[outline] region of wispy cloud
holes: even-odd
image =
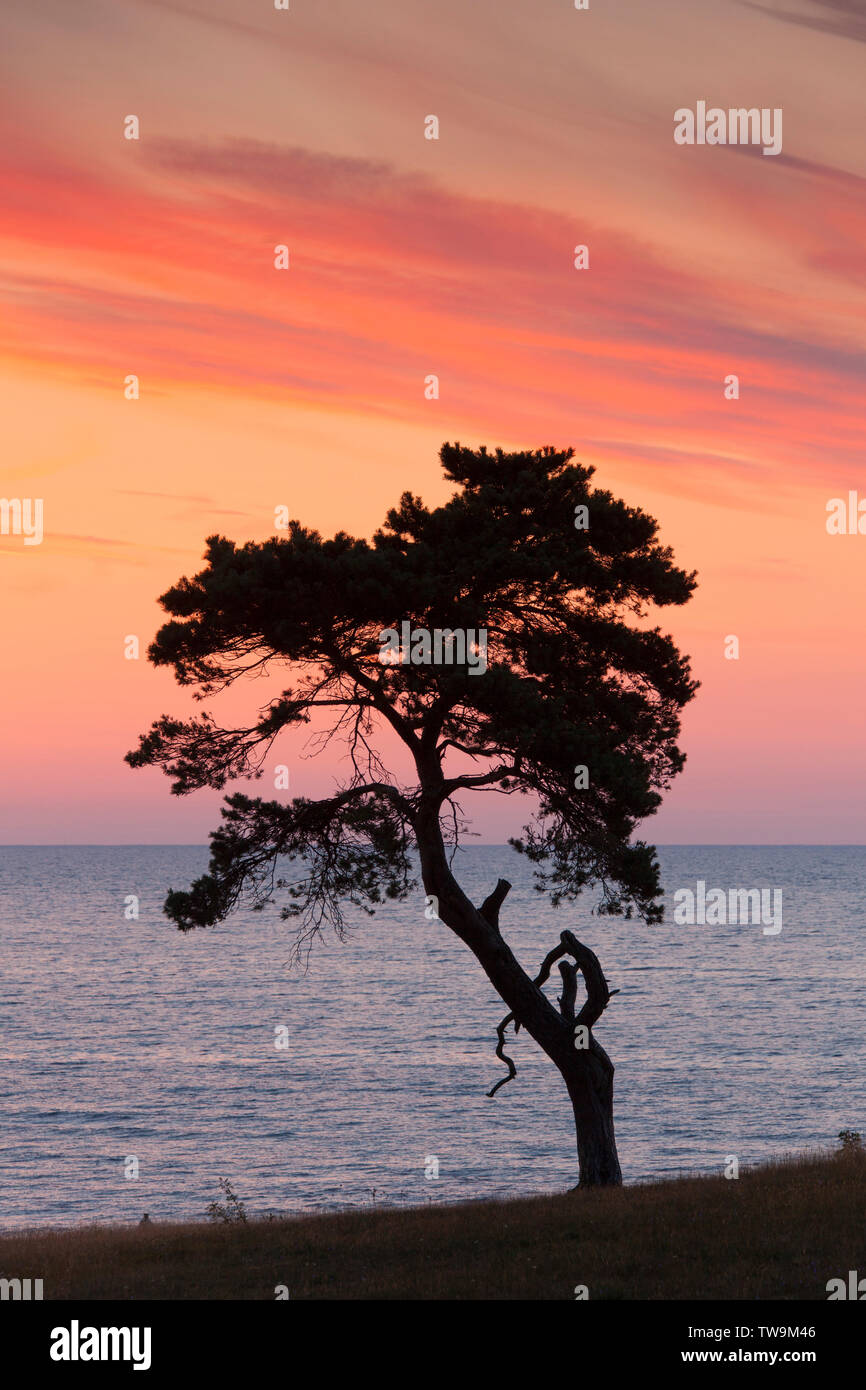
[[[866,3],[862,0],[805,0],[809,7],[805,12],[794,12],[756,3],[752,0],[741,0],[749,8],[759,10],[785,22],[840,37],[866,43]]]
[[[695,165],[694,184],[752,236],[779,242],[804,277],[796,298],[747,274],[721,275],[711,256],[686,268],[644,238],[611,230],[602,220],[450,191],[431,177],[401,171],[386,161],[348,158],[252,140],[202,141],[160,139],[142,152],[148,178],[128,188],[94,170],[69,170],[46,214],[54,155],[4,154],[9,192],[7,248],[41,244],[64,225],[63,271],[39,275],[35,256],[14,280],[0,351],[101,379],[112,390],[130,370],[166,389],[172,382],[394,418],[417,419],[426,375],[436,373],[451,416],[486,435],[492,419],[510,438],[535,432],[540,417],[554,438],[573,437],[576,414],[583,437],[613,441],[632,462],[657,457],[659,476],[674,475],[686,456],[712,475],[732,470],[725,457],[765,460],[768,440],[791,468],[808,471],[830,445],[850,460],[866,441],[856,402],[866,367],[862,328],[863,240],[866,216],[863,180],[800,158],[774,175],[774,196],[755,206],[753,182],[760,172],[744,161],[726,160],[722,186]],[[722,397],[722,381],[733,370],[744,379],[743,396],[733,411]],[[576,232],[591,249],[591,270],[577,273],[571,264]],[[289,244],[293,267],[286,274],[273,268],[274,246]],[[802,214],[819,191],[822,202],[821,229]],[[676,419],[680,462],[662,459]]]

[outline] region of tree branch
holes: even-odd
[[[571,932],[566,930],[561,933],[561,940],[568,953],[574,957],[578,969],[583,973],[587,994],[587,998],[574,1023],[584,1025],[591,1029],[604,1011],[610,999],[618,990],[610,991],[598,959],[592,950],[580,942]]]
[[[510,883],[504,879],[500,879],[492,893],[486,898],[478,910],[481,916],[499,932],[498,918],[501,906],[511,887]]]
[[[513,1018],[513,1014],[509,1014],[497,1027],[498,1043],[496,1049],[496,1054],[509,1068],[508,1074],[499,1080],[487,1094],[487,1098],[492,1098],[503,1085],[517,1076],[516,1068],[513,1060],[504,1053],[505,1040],[504,1033],[508,1022]]]
[[[443,796],[451,795],[454,790],[464,788],[469,789],[500,781],[506,777],[516,775],[516,767],[499,766],[487,773],[474,775],[468,774],[445,779],[442,784]]]
[[[563,992],[559,999],[560,1011],[564,1019],[570,1024],[574,1024],[574,1016],[577,985],[577,966],[570,962],[560,961],[559,966],[563,982]]]
[[[410,803],[397,789],[386,783],[376,782],[360,784],[345,790],[332,797],[324,798],[317,804],[322,806],[331,804],[335,809],[369,793],[378,795],[391,802],[401,814],[410,822],[414,813]]]
[[[371,679],[360,670],[356,661],[350,659],[332,642],[322,646],[335,671],[345,673],[358,685],[368,692],[372,704],[389,722],[406,745],[416,754],[420,749],[420,741],[410,724],[388,700],[380,683]]]
[[[540,988],[548,979],[554,962],[567,955],[574,957],[575,964],[563,961],[559,967],[563,981],[563,991],[559,1001],[561,1015],[570,1028],[582,1024],[590,1030],[591,1047],[612,1070],[612,1065],[601,1047],[591,1035],[591,1029],[606,1008],[609,1001],[620,990],[610,990],[596,955],[571,932],[566,930],[561,933],[560,945],[552,949],[545,958],[533,983]],[[509,1067],[509,1072],[486,1095],[492,1098],[500,1088],[517,1075],[514,1061],[504,1053],[505,1030],[509,1023],[514,1022],[515,1037],[521,1025],[511,1012],[497,1026],[498,1043],[495,1054]],[[479,910],[498,930],[498,911],[510,885],[501,879],[497,887]],[[587,992],[587,998],[576,1018],[574,1014],[578,971],[582,972]],[[493,912],[490,917],[483,910],[493,903]],[[506,888],[496,902],[497,894],[504,883]]]

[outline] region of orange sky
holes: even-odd
[[[288,14],[237,0],[45,2],[8,15],[0,101],[3,497],[43,497],[46,536],[39,547],[0,534],[4,600],[2,842],[200,841],[215,822],[216,796],[171,799],[163,777],[126,769],[121,757],[156,714],[187,708],[167,673],[123,657],[123,637],[135,632],[145,648],[161,619],[155,596],[199,564],[204,537],[217,530],[239,541],[270,535],[277,504],[316,529],[370,534],[405,487],[434,503],[447,496],[436,455],[443,439],[517,447],[572,444],[603,485],[653,512],[683,567],[700,571],[700,590],[687,608],[661,614],[704,683],[684,722],[688,766],[645,833],[663,842],[863,842],[864,800],[862,584],[866,537],[826,534],[826,501],[865,486],[863,407],[866,288],[865,26],[841,0],[592,3],[579,13],[562,0],[533,3],[292,0]],[[785,145],[776,159],[749,148],[675,146],[672,113],[695,103],[783,108]],[[466,807],[487,840],[518,830],[518,807],[480,794]],[[325,791],[337,764],[300,760],[300,745],[286,748],[296,793]],[[291,270],[273,269],[275,244],[290,245]],[[590,270],[572,268],[575,244],[590,245]],[[123,118],[139,115],[141,139],[123,139]],[[724,637],[740,637],[740,661],[724,660]],[[726,374],[740,376],[740,400],[723,398]],[[127,374],[140,376],[141,399],[123,399]],[[440,400],[424,400],[424,377],[440,377]],[[440,118],[440,140],[423,139],[427,114]]]

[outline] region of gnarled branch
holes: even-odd
[[[575,963],[561,961],[559,968],[563,978],[563,992],[559,999],[560,1011],[564,1021],[571,1028],[582,1024],[590,1030],[604,1011],[609,1001],[620,990],[610,990],[596,955],[571,932],[566,930],[561,933],[559,946],[552,949],[545,958],[533,983],[540,988],[548,979],[554,962],[566,955],[572,956]],[[513,1059],[504,1053],[505,1031],[509,1023],[514,1022],[516,1036],[521,1024],[511,1012],[501,1021],[496,1029],[498,1038],[496,1054],[509,1068],[508,1075],[500,1079],[486,1095],[491,1099],[500,1088],[515,1078],[517,1072]],[[498,930],[498,912],[509,886],[501,879],[497,887],[480,909],[485,917],[484,909],[493,901],[504,883],[505,888],[495,905],[495,918],[488,918]],[[582,972],[587,992],[587,998],[576,1018],[574,1014],[578,972]],[[610,1067],[609,1059],[597,1043],[595,1048]]]
[[[587,998],[574,1023],[584,1025],[591,1029],[604,1011],[611,997],[620,991],[609,989],[598,959],[594,952],[578,940],[571,932],[566,930],[561,933],[561,940],[566,950],[576,960],[576,968],[582,972],[587,992]]]
[[[497,1027],[498,1043],[496,1049],[496,1054],[509,1068],[508,1075],[500,1079],[487,1094],[487,1098],[492,1098],[500,1088],[515,1077],[517,1073],[513,1059],[504,1052],[505,1038],[504,1034],[507,1023],[513,1019],[513,1014],[509,1014]]]

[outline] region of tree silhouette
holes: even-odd
[[[468,899],[452,871],[453,849],[466,827],[459,799],[478,789],[531,794],[529,823],[511,845],[535,864],[536,886],[557,904],[593,885],[601,894],[598,911],[661,920],[659,870],[653,847],[630,839],[638,822],[653,813],[685,758],[676,746],[680,711],[698,688],[670,637],[644,623],[647,605],[683,604],[694,589],[695,577],[676,568],[652,518],[589,484],[595,469],[574,463],[571,449],[492,453],[446,443],[440,454],[446,476],[458,486],[449,503],[431,510],[407,492],[370,543],[341,532],[329,541],[291,521],[288,537],[237,546],[219,535],[208,539],[205,569],[181,581],[160,599],[170,617],[148,651],[153,664],[172,666],[178,682],[208,700],[243,676],[291,678],[245,729],[222,729],[209,712],[186,721],[161,716],[126,759],[133,766],[161,765],[177,795],[258,776],[280,732],[333,711],[324,740],[345,739],[347,774],[331,796],[270,802],[235,792],[225,798],[221,826],[212,834],[209,870],[186,891],[170,891],[164,909],[181,930],[216,924],[242,902],[259,910],[279,897],[283,918],[296,918],[298,954],[329,923],[342,935],[346,902],[370,911],[385,898],[404,899],[417,887],[417,869],[442,921],[471,950],[510,1011],[499,1027],[497,1053],[515,1075],[505,1051],[505,1027],[525,1028],[563,1075],[575,1116],[580,1186],[621,1183],[613,1126],[613,1065],[591,1031],[611,997],[598,960],[570,931],[564,931],[533,980],[518,963],[500,931],[499,912],[510,885],[503,878],[478,908]],[[387,728],[404,744],[414,773],[404,786],[386,770],[380,735]],[[541,987],[558,961],[563,990],[556,1008]],[[451,632],[432,654],[422,635]],[[576,1011],[577,973],[583,974],[587,1001]],[[287,859],[298,873],[281,878]]]

